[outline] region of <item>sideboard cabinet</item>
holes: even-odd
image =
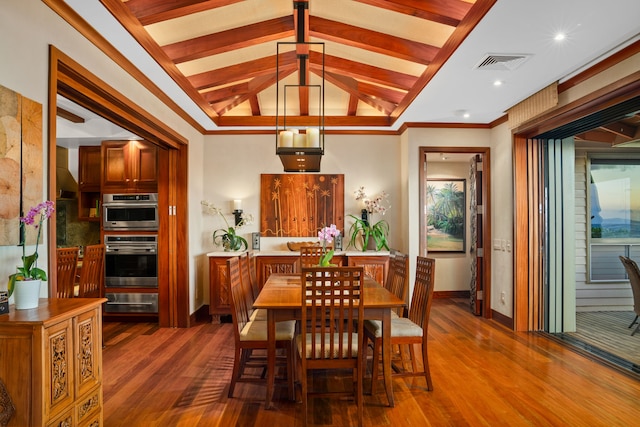
[[[226,262],[228,258],[239,255],[227,252],[209,254],[209,293],[210,297],[209,314],[216,318],[221,315],[231,315],[231,303]],[[270,275],[276,273],[295,274],[300,272],[299,255],[296,251],[279,255],[264,255],[257,253],[253,258],[255,263],[257,284],[261,288]],[[384,283],[388,269],[388,255],[344,255],[340,254],[333,257],[331,262],[336,265],[362,266],[366,274],[372,277],[380,283]]]
[[[41,299],[38,308],[16,311],[12,305],[8,314],[0,315],[0,353],[2,360],[0,367],[0,377],[15,408],[15,412],[7,426],[103,426],[102,379],[102,339],[101,306],[105,299],[91,298],[71,298],[67,299]]]

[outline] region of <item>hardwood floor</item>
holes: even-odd
[[[374,396],[365,396],[365,426],[560,426],[573,425],[596,426],[633,426],[640,417],[640,380],[588,359],[556,341],[536,333],[513,333],[495,322],[478,318],[468,313],[466,300],[437,300],[433,304],[429,335],[429,353],[434,390],[426,391],[424,378],[394,380],[395,408],[388,408],[382,386]],[[260,385],[238,384],[234,399],[226,398],[233,359],[232,350],[234,343],[230,324],[201,324],[188,329],[159,328],[150,324],[129,324],[104,322],[104,425],[112,426],[301,426],[300,403],[287,401],[285,389],[276,388],[275,410],[264,410],[265,387]],[[314,425],[349,426],[355,422],[355,404],[351,401],[312,399],[309,403],[309,418]],[[332,372],[312,379],[329,387],[350,386],[350,378]]]

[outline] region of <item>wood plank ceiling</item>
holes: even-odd
[[[282,84],[297,84],[301,67],[293,52],[280,53],[280,71],[276,72],[276,42],[294,42],[301,34],[305,41],[325,43],[325,126],[390,126],[409,105],[497,0],[307,0],[303,1],[279,0],[100,0],[107,8],[218,126],[275,126],[276,106],[276,80],[280,78]],[[310,94],[288,102],[288,123],[302,126],[318,115],[317,100]],[[322,56],[313,46],[305,76],[310,84],[320,84]],[[296,12],[296,3],[304,3],[305,11],[301,23]]]

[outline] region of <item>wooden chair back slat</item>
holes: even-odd
[[[300,249],[300,267],[315,267],[319,265],[322,254],[322,246],[316,245],[311,246],[302,246]],[[329,250],[330,248],[326,249]]]
[[[428,323],[433,296],[435,272],[435,259],[423,257],[417,257],[416,268],[416,274],[413,293],[408,316],[411,321],[423,328],[423,333],[425,336]]]
[[[407,254],[396,253],[391,260],[390,272],[385,286],[390,292],[403,301],[407,301],[409,268],[409,259]],[[396,311],[397,314],[402,317],[405,311],[405,307],[399,307]]]
[[[57,280],[56,295],[57,298],[70,298],[74,297],[74,287],[75,283],[79,252],[79,247],[71,247],[67,248],[57,248],[57,271],[56,282]]]
[[[104,244],[98,244],[96,245],[90,245],[85,247],[80,276],[79,281],[79,292],[78,296],[82,298],[96,298],[102,296],[102,286],[104,275],[104,266],[105,248]]]

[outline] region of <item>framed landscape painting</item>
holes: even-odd
[[[466,181],[462,179],[428,179],[426,189],[425,200],[427,212],[427,252],[465,252],[466,220]]]

